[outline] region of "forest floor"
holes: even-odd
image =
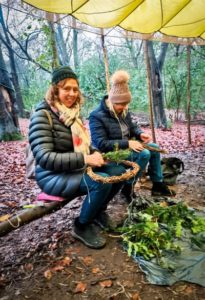
[[[205,288],[196,284],[185,282],[178,282],[171,286],[162,286],[150,284],[136,262],[126,254],[122,246],[120,236],[104,233],[107,239],[106,247],[100,250],[89,249],[72,237],[70,232],[74,218],[78,215],[83,198],[77,198],[55,213],[43,217],[19,228],[0,238],[0,300],[21,299],[44,300],[48,299],[55,300],[82,299],[97,300],[103,299],[118,300],[122,299],[145,300],[164,300],[168,299],[179,300],[205,300]],[[169,150],[169,156],[175,156],[183,160],[186,169],[178,178],[177,183],[173,188],[177,193],[176,198],[192,207],[205,210],[205,125],[192,125],[192,145],[187,147],[187,135],[186,124],[175,124],[170,131],[156,130],[157,141],[161,147]],[[17,214],[24,204],[34,200],[39,192],[39,188],[33,180],[25,179],[25,148],[27,140],[14,142],[0,142],[0,217],[7,214]],[[113,218],[119,222],[126,217],[127,205],[118,194],[108,207],[108,211]],[[137,185],[138,192],[143,195],[150,195],[150,185],[149,180]],[[21,127],[23,134],[27,136],[28,120],[21,120]]]

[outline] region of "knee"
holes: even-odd
[[[110,183],[99,182],[95,181],[94,185],[94,189],[97,191],[101,191],[102,193],[107,192],[109,192],[111,190],[112,186],[112,184]],[[101,173],[103,172],[97,174],[100,175],[100,176],[105,178],[109,177],[109,174],[105,173]]]
[[[155,148],[159,148],[159,145],[155,143],[148,143],[147,145]]]
[[[159,145],[155,143],[149,143],[148,146],[150,146],[154,148],[159,149]],[[151,151],[151,155],[153,156],[153,155],[157,157],[160,157],[160,153],[156,151]]]
[[[151,156],[151,154],[149,150],[148,149],[144,149],[144,150],[140,152],[139,158],[144,160],[149,161],[149,160]]]
[[[112,169],[111,176],[119,176],[123,174],[126,170],[126,168],[122,165],[119,164],[118,166],[114,166]]]

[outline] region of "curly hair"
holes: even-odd
[[[59,101],[59,88],[63,88],[66,83],[66,80],[68,79],[63,79],[65,80],[62,80],[56,84],[51,84],[47,91],[45,95],[45,99],[49,105],[54,106],[56,101]],[[77,102],[81,105],[83,104],[84,100],[83,96],[79,88],[79,96],[78,94]]]

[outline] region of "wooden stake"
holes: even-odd
[[[151,94],[151,76],[150,65],[148,55],[148,48],[147,44],[148,42],[146,39],[144,42],[143,40],[144,50],[144,57],[146,66],[147,78],[148,95],[149,103],[150,120],[150,124],[152,132],[152,138],[155,143],[156,141],[155,132],[154,128],[153,113],[152,95]]]
[[[192,143],[191,138],[191,129],[190,125],[191,121],[190,111],[191,93],[190,91],[191,81],[190,67],[191,53],[190,45],[188,45],[187,48],[187,121],[188,139],[188,144],[190,145]]]
[[[109,73],[109,65],[108,61],[107,50],[105,46],[105,40],[104,31],[105,30],[101,29],[101,43],[103,51],[104,60],[105,68],[106,79],[107,93],[109,93],[110,89]]]

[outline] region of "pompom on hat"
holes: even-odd
[[[113,103],[111,104],[129,103],[131,100],[131,94],[129,90],[128,83],[130,77],[128,73],[127,72],[123,70],[118,70],[120,71],[117,71],[112,75],[111,80],[112,84],[111,89],[109,93],[109,100]]]
[[[72,78],[78,80],[77,76],[72,69],[68,66],[63,66],[59,67],[53,70],[52,75],[52,84],[56,84],[62,80],[66,79],[67,78]]]

